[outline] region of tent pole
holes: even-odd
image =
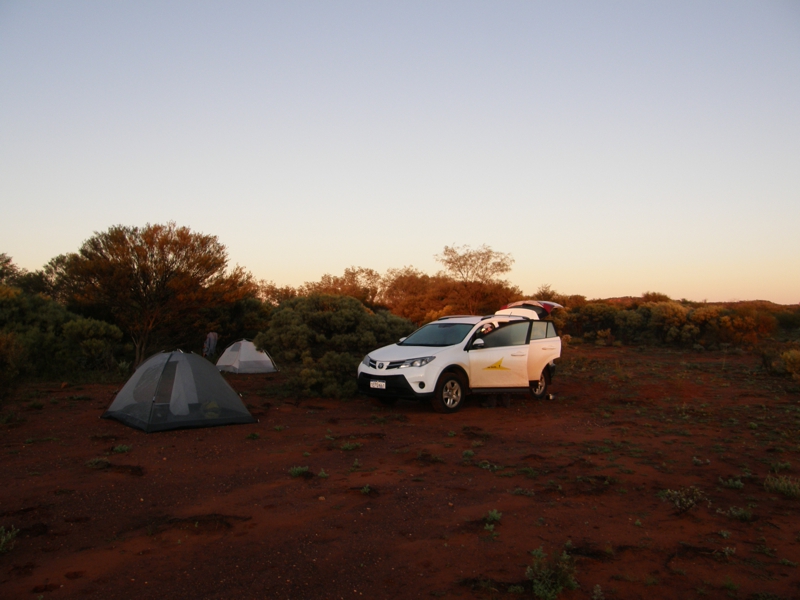
[[[172,352],[170,352],[167,359],[162,367],[162,371],[160,372],[158,380],[154,390],[154,394],[151,402],[151,406],[146,425],[145,433],[150,433],[150,426],[155,403],[156,397],[161,379],[162,379],[165,368],[171,357]]]

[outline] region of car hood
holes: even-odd
[[[368,353],[369,357],[376,361],[388,362],[401,360],[405,360],[430,356],[434,356],[443,351],[454,346],[441,347],[425,346],[406,346],[395,344],[374,350]]]

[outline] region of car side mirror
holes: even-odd
[[[471,348],[476,349],[480,349],[484,347],[485,345],[485,341],[481,338],[477,338],[472,342],[471,347]]]

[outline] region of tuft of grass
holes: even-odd
[[[293,477],[298,477],[305,474],[309,471],[309,466],[294,466],[289,469],[289,474]]]
[[[340,446],[340,449],[346,451],[350,451],[355,450],[361,447],[362,447],[363,444],[358,442],[346,442]]]
[[[772,463],[770,467],[770,472],[777,474],[785,470],[791,470],[791,462],[785,462],[777,461],[779,462]]]
[[[717,509],[717,513],[730,517],[730,518],[744,522],[749,522],[754,520],[753,512],[749,510],[750,509],[731,506],[728,511],[722,511],[721,509]]]
[[[0,526],[0,554],[4,554],[12,550],[15,544],[15,539],[19,531],[12,525],[8,531],[2,526]]]
[[[360,492],[365,495],[369,495],[371,489],[369,485],[370,484],[368,484],[361,488]]]
[[[672,503],[675,507],[678,514],[682,514],[687,512],[696,506],[700,502],[707,502],[710,507],[711,502],[700,489],[692,486],[676,490],[666,490],[658,495],[665,501]]]
[[[462,453],[462,457],[465,459],[469,459],[475,456],[475,452],[471,450],[464,450]]]
[[[111,450],[115,453],[120,454],[129,452],[132,448],[132,446],[126,445],[117,445]]]
[[[525,575],[532,583],[533,596],[542,600],[556,600],[559,594],[565,589],[573,590],[578,588],[578,584],[575,578],[576,569],[572,557],[566,552],[562,552],[560,556],[548,559],[541,547],[536,551],[531,552],[534,556],[533,564],[527,567]]]
[[[282,431],[286,429],[288,427],[284,425],[277,425],[272,428],[276,431]]]
[[[317,477],[322,478],[327,478],[330,476],[323,470],[325,469],[321,469],[319,473],[318,472]]]
[[[109,467],[111,463],[108,459],[100,457],[91,459],[84,464],[88,467],[95,469],[104,469]]]
[[[764,485],[764,489],[770,492],[776,492],[793,499],[800,498],[800,479],[795,478],[788,476],[775,476],[769,475],[765,478]]]
[[[258,433],[253,432],[246,436],[246,439],[249,440],[256,440],[260,439],[260,434]]]
[[[733,489],[741,489],[745,486],[739,477],[730,478],[725,480],[719,476],[718,480],[721,485],[726,488]]]
[[[493,509],[488,512],[485,518],[486,523],[495,523],[500,521],[502,517],[502,513],[496,510],[497,509]]]

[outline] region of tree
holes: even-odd
[[[307,296],[315,294],[343,295],[355,298],[370,308],[374,308],[381,289],[381,275],[372,269],[360,267],[346,268],[342,277],[324,274],[319,282],[307,282],[299,289],[300,295]]]
[[[499,276],[510,271],[514,260],[509,254],[494,251],[488,245],[483,245],[474,250],[465,245],[460,247],[456,246],[445,246],[441,255],[435,255],[436,260],[444,265],[445,269],[454,279],[464,282],[475,282],[488,283],[492,281],[496,281]]]
[[[453,287],[456,294],[447,304],[454,309],[458,305],[457,313],[475,314],[495,311],[503,304],[522,297],[520,290],[507,282],[499,279],[500,275],[509,272],[514,261],[510,254],[496,252],[484,244],[475,250],[467,246],[445,246],[441,255],[435,255],[436,260],[444,265],[447,275],[458,283]],[[454,314],[447,312],[443,314]]]
[[[90,312],[108,317],[131,336],[135,350],[135,366],[146,357],[152,334],[159,332],[205,328],[211,325],[203,320],[203,310],[234,303],[246,297],[256,297],[257,287],[250,275],[239,266],[227,271],[227,250],[215,236],[200,234],[171,222],[165,225],[158,224],[139,227],[115,226],[86,240],[77,254],[66,257],[63,276],[72,301]]]
[[[22,273],[20,269],[13,263],[13,259],[4,253],[0,253],[0,284],[7,285],[14,285],[17,279]]]

